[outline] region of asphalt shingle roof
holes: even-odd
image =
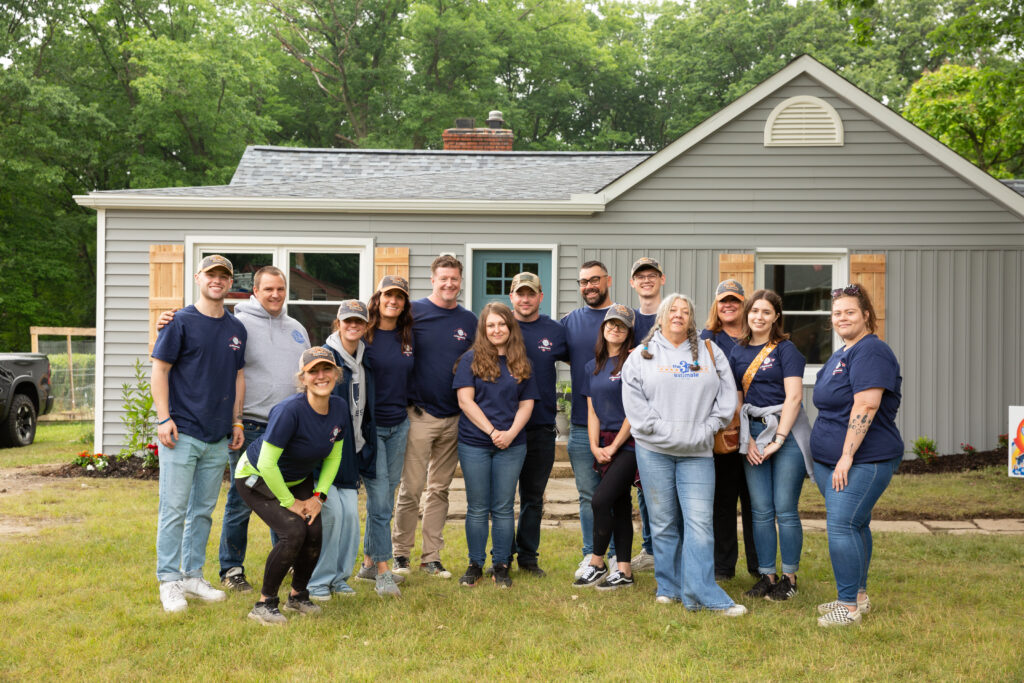
[[[139,194],[175,197],[286,197],[344,199],[568,200],[575,193],[595,193],[649,157],[653,152],[471,152],[403,150],[312,149],[284,147],[252,146],[247,148],[229,185],[113,191],[109,194]]]

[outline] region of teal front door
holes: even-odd
[[[545,298],[539,310],[543,314],[550,315],[550,293],[552,289],[552,260],[550,251],[512,250],[479,250],[473,252],[473,309],[477,316],[487,303],[497,301],[510,306],[509,296],[511,284],[515,275],[521,272],[532,272],[540,277]]]

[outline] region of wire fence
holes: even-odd
[[[66,340],[39,340],[39,352],[47,355],[51,366],[51,383],[54,396],[54,406],[51,414],[54,419],[85,420],[90,419],[94,416],[95,393],[95,340],[73,340],[71,344],[71,353],[69,357]]]

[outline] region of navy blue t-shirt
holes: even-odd
[[[397,330],[378,330],[374,332],[373,342],[365,344],[365,355],[374,371],[376,424],[380,427],[392,427],[406,421],[410,385],[414,364],[413,347],[402,345],[400,336]]]
[[[534,373],[527,380],[519,382],[509,373],[506,357],[499,356],[500,374],[497,382],[487,382],[473,375],[471,368],[474,353],[470,351],[463,355],[458,364],[452,386],[453,390],[471,386],[475,389],[474,401],[496,429],[503,431],[508,429],[512,426],[520,401],[540,398]],[[474,446],[483,447],[492,447],[493,443],[488,434],[482,431],[472,423],[466,415],[462,414],[459,419],[458,434],[458,441]],[[519,445],[525,443],[526,436],[523,428],[510,445]]]
[[[716,334],[707,329],[703,329],[699,335],[702,340],[709,339],[720,348],[727,359],[730,357],[732,349],[737,345],[736,340],[723,330],[719,330]],[[737,387],[743,386],[738,383]]]
[[[470,348],[474,340],[477,323],[476,315],[461,306],[451,309],[441,308],[426,298],[412,301],[414,347],[417,360],[414,364],[411,392],[414,403],[431,415],[440,418],[453,416],[459,413],[457,398],[451,387],[452,372],[458,358]]]
[[[270,412],[266,431],[247,448],[246,457],[253,467],[257,467],[260,451],[264,441],[283,450],[277,464],[285,482],[300,481],[313,474],[319,474],[322,463],[331,452],[336,441],[346,438],[346,430],[349,424],[347,401],[336,395],[330,395],[328,413],[322,416],[314,410],[308,401],[305,391],[288,397],[273,407]]]
[[[151,357],[173,364],[169,374],[169,412],[179,432],[207,443],[217,442],[231,434],[234,414],[236,372],[244,367],[245,347],[247,335],[244,325],[228,312],[218,318],[206,316],[191,305],[177,312],[174,317],[159,333]]]
[[[585,382],[585,367],[588,361],[593,360],[595,356],[594,349],[608,308],[597,309],[582,307],[574,310],[561,319],[561,324],[566,328],[572,388],[571,415],[571,424],[586,427],[588,414],[586,398],[581,391]]]
[[[784,377],[803,377],[806,362],[804,357],[792,342],[786,340],[779,343],[775,349],[764,358],[744,396],[744,402],[757,407],[768,407],[783,403],[785,399]],[[729,358],[737,388],[741,390],[743,377],[751,363],[763,348],[764,344],[745,346],[736,344],[730,353]]]
[[[634,330],[634,344],[639,345],[650,330],[654,326],[656,318],[656,314],[642,314],[639,309],[635,309]]]
[[[519,322],[527,354],[531,362],[540,397],[535,403],[533,412],[526,427],[549,426],[555,425],[555,416],[557,411],[556,398],[557,371],[555,365],[555,361],[564,361],[568,359],[568,350],[565,327],[545,315],[540,315],[537,320],[530,322]]]
[[[622,387],[621,372],[611,374],[618,362],[618,356],[607,359],[600,371],[595,376],[596,359],[588,362],[585,368],[585,385],[582,390],[585,396],[590,397],[600,424],[600,429],[604,431],[619,431],[626,420],[622,401]]]
[[[902,456],[904,449],[903,440],[895,423],[895,418],[901,402],[901,378],[899,364],[890,347],[873,334],[869,334],[848,350],[841,348],[834,353],[818,372],[813,394],[813,404],[819,410],[811,433],[811,448],[813,459],[828,465],[835,465],[841,456],[853,407],[854,394],[872,388],[884,389],[880,406],[861,444],[854,455],[854,463],[879,462]]]

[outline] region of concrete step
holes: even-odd
[[[570,479],[574,479],[574,475],[570,463],[567,461],[559,461],[557,459],[553,466],[550,478],[550,480],[567,478]],[[461,470],[461,466],[457,466],[456,471],[454,476],[461,479],[463,475]]]

